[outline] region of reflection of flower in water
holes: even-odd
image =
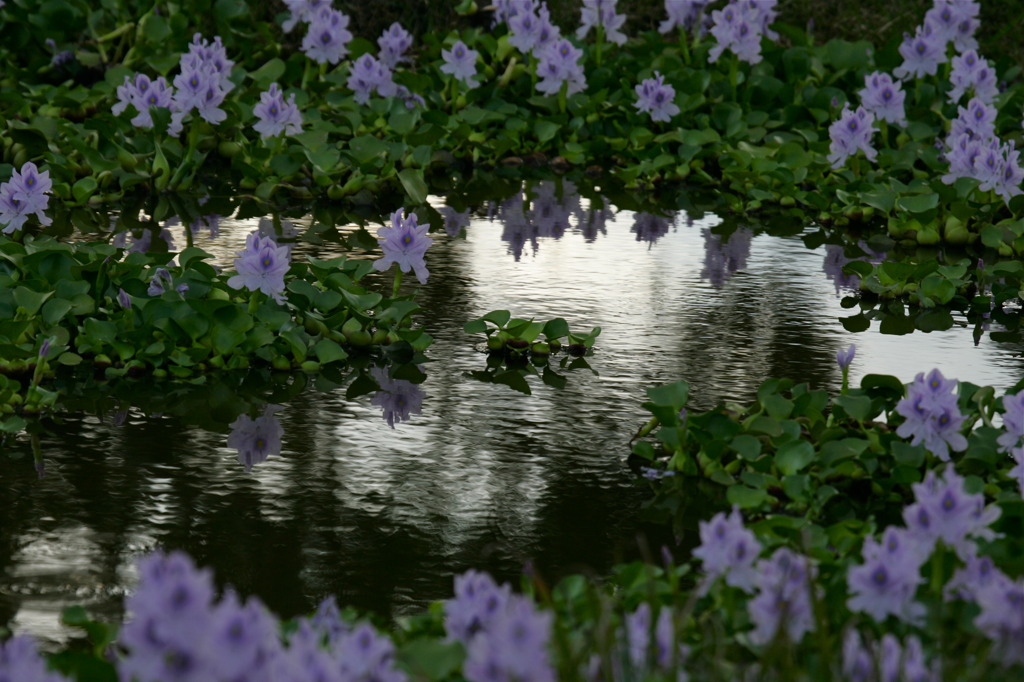
[[[721,287],[737,271],[746,267],[746,260],[749,255],[752,236],[752,231],[747,228],[737,228],[723,244],[722,236],[712,233],[710,229],[705,228],[701,231],[705,241],[705,255],[704,268],[701,273],[701,278],[709,280],[714,287]]]
[[[615,213],[613,209],[608,206],[604,197],[599,196],[591,200],[589,210],[579,212],[578,228],[587,242],[594,242],[598,234],[606,235],[606,221],[614,217]]]
[[[371,404],[380,406],[383,410],[383,417],[393,429],[396,422],[408,422],[412,414],[421,414],[421,408],[423,397],[423,392],[419,385],[406,380],[392,378],[388,376],[387,369],[382,367],[373,367],[371,371],[371,375],[381,388],[371,400]]]
[[[270,237],[281,246],[287,246],[290,250],[291,244],[280,244],[281,239],[295,239],[298,235],[298,230],[294,223],[280,219],[280,228],[275,227],[275,221],[270,218],[264,217],[259,220],[257,231],[261,237]]]
[[[636,234],[636,241],[647,241],[651,246],[661,237],[667,234],[671,225],[671,221],[667,218],[644,212],[639,212],[635,214],[635,222],[630,231]]]
[[[439,209],[440,214],[444,220],[444,228],[447,235],[451,237],[456,237],[461,233],[462,229],[469,226],[470,222],[468,210],[460,212],[449,206],[444,206]]]
[[[532,245],[534,253],[538,249],[536,229],[529,222],[524,211],[524,199],[523,194],[519,193],[501,202],[496,213],[496,218],[504,224],[501,240],[509,243],[509,252],[513,254],[515,260],[520,261],[524,247],[528,240]]]
[[[274,414],[284,408],[280,405],[267,405],[260,417],[253,419],[246,415],[241,415],[230,425],[231,431],[227,440],[227,445],[238,450],[238,461],[245,466],[247,473],[255,465],[263,462],[272,455],[279,455],[281,451],[283,430],[280,421]]]
[[[843,290],[850,291],[858,291],[860,284],[860,277],[855,274],[848,274],[843,271],[843,267],[854,260],[861,260],[873,263],[878,263],[885,259],[885,253],[872,250],[862,241],[857,244],[868,255],[860,258],[848,258],[845,253],[845,247],[841,245],[830,244],[826,245],[826,251],[823,265],[823,269],[826,274],[834,283],[837,295],[841,294]]]
[[[154,230],[156,229],[145,228],[140,236],[135,236],[135,234],[127,230],[119,232],[112,239],[111,244],[118,248],[126,248],[127,237],[131,235],[132,241],[132,245],[126,249],[130,253],[145,253],[151,250]],[[159,232],[159,236],[166,244],[166,249],[168,252],[175,251],[176,247],[173,240],[173,236],[169,230],[165,228],[161,228]]]
[[[569,225],[569,219],[571,212],[570,201],[560,201],[556,196],[556,187],[553,181],[543,181],[534,189],[535,197],[532,202],[530,217],[538,236],[558,239],[562,237]],[[565,196],[571,200],[575,193],[575,187],[568,187]],[[574,196],[578,203],[578,195]]]

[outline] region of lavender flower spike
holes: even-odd
[[[470,49],[460,40],[452,46],[451,50],[442,50],[442,56],[445,62],[441,67],[442,72],[451,75],[471,88],[476,88],[480,84],[475,80],[476,72],[476,62],[479,55],[478,51]]]
[[[291,94],[286,102],[276,82],[272,83],[269,89],[261,94],[261,101],[254,108],[254,114],[260,119],[253,127],[264,138],[275,137],[283,132],[287,135],[298,135],[302,129],[302,117],[295,103],[295,95]]]
[[[354,37],[347,29],[349,22],[349,17],[343,13],[332,8],[328,5],[323,5],[310,22],[308,30],[301,47],[304,53],[310,58],[322,64],[328,63],[337,64],[348,52],[348,42]]]
[[[406,219],[402,218],[403,210],[399,209],[392,214],[392,226],[379,228],[378,233],[384,256],[373,263],[374,269],[381,271],[387,270],[393,262],[397,264],[402,272],[407,272],[412,269],[421,284],[426,284],[429,274],[424,261],[425,250],[434,242],[427,234],[430,224],[418,225],[416,213],[411,213]]]
[[[655,78],[646,79],[635,87],[638,98],[634,105],[641,112],[649,113],[653,121],[670,121],[672,117],[680,112],[679,107],[674,103],[675,91],[673,87],[664,83],[664,77],[655,71]]]
[[[411,34],[403,28],[399,22],[394,22],[377,40],[380,50],[380,59],[388,68],[393,69],[402,61],[409,61],[408,57],[404,56],[413,41]]]
[[[827,158],[832,164],[833,169],[841,168],[849,157],[861,150],[870,161],[875,161],[877,152],[871,145],[871,138],[875,129],[873,125],[875,117],[862,106],[855,111],[851,111],[848,106],[845,106],[840,118],[829,126],[829,131],[831,140],[830,153]]]
[[[245,288],[251,291],[261,291],[279,302],[283,301],[283,294],[285,287],[284,276],[289,267],[289,252],[287,247],[277,245],[272,238],[260,236],[256,231],[247,236],[245,251],[238,252],[234,264],[238,273],[227,280],[227,284],[231,287],[237,289]]]
[[[617,13],[617,0],[583,0],[583,5],[581,9],[581,25],[577,31],[576,37],[582,40],[592,27],[603,27],[606,39],[619,45],[624,44],[627,40],[627,36],[619,30],[624,24],[626,20],[626,15]]]

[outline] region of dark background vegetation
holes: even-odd
[[[867,39],[878,45],[900,37],[923,20],[924,14],[932,5],[932,0],[781,0],[778,5],[780,21],[805,28],[810,21],[815,42],[820,44],[832,38],[851,40]],[[470,25],[490,27],[491,12],[484,9],[490,5],[486,0],[477,0],[479,10],[473,17],[460,17],[455,14],[456,0],[335,0],[335,6],[351,16],[350,28],[355,35],[375,38],[395,20],[417,35],[435,32],[443,34],[452,28]],[[983,56],[993,57],[997,55],[1011,58],[1018,63],[1024,62],[1024,41],[1020,38],[1024,25],[1024,0],[981,0],[980,50]],[[664,0],[619,0],[619,11],[627,15],[627,35],[657,28],[665,17]],[[567,32],[579,25],[581,0],[547,0],[553,21]],[[724,5],[720,0],[711,7],[718,8]],[[283,3],[278,1],[274,5],[284,8]]]

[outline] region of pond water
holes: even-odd
[[[856,342],[851,381],[868,372],[894,374],[905,381],[936,366],[949,376],[1006,389],[1022,376],[1019,347],[974,340],[969,327],[898,337],[844,331],[839,297],[850,283],[834,274],[835,249],[807,249],[799,236],[775,237],[744,227],[724,236],[714,232],[719,218],[674,212],[661,217],[593,205],[572,195],[570,183],[534,185],[525,204],[521,196],[464,213],[442,208],[449,220],[428,253],[429,282],[420,289],[421,323],[435,339],[423,384],[390,387],[405,398],[406,413],[387,412],[390,396],[371,393],[347,400],[345,388],[307,378],[263,375],[244,385],[255,415],[271,404],[266,420],[280,420],[282,451],[248,470],[229,443],[230,418],[219,420],[219,402],[239,387],[215,382],[199,391],[147,384],[137,402],[114,391],[95,402],[105,409],[68,413],[39,439],[43,476],[38,475],[28,438],[15,441],[0,463],[0,624],[56,642],[70,636],[57,622],[61,607],[77,602],[110,619],[121,616],[121,596],[135,584],[134,559],[157,546],[185,549],[243,594],[256,594],[284,617],[308,611],[325,595],[386,617],[416,611],[431,600],[450,596],[452,575],[474,566],[514,581],[528,562],[549,581],[571,572],[604,573],[618,561],[638,558],[676,541],[662,529],[641,525],[636,515],[647,493],[625,465],[630,439],[644,420],[645,389],[682,378],[691,383],[691,406],[706,409],[724,399],[749,400],[765,378],[784,376],[834,390],[840,381],[834,353]],[[567,381],[561,389],[530,376],[531,396],[471,376],[486,367],[486,356],[461,325],[495,308],[542,320],[564,316],[573,331],[603,328],[585,368],[557,370]],[[215,237],[197,233],[194,241],[227,265],[258,221],[223,218]],[[293,254],[330,255],[330,248],[299,243]],[[179,225],[169,231],[183,245]]]

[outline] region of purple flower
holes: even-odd
[[[539,40],[544,21],[540,13],[547,13],[546,5],[539,5],[533,0],[511,0],[506,11],[505,16],[509,30],[509,43],[525,54],[533,52]]]
[[[476,50],[469,49],[460,39],[452,46],[451,50],[442,50],[442,56],[445,62],[441,67],[442,72],[451,75],[471,88],[476,88],[480,84],[475,80],[476,72],[476,64],[479,54]]]
[[[946,42],[939,33],[933,31],[931,23],[927,21],[921,26],[917,27],[915,35],[906,34],[904,40],[898,50],[904,61],[900,66],[895,68],[893,72],[899,79],[919,78],[925,75],[935,75],[938,65],[946,61],[945,50]]]
[[[257,464],[264,462],[271,456],[280,454],[282,447],[283,428],[276,413],[284,408],[280,405],[266,405],[261,416],[254,419],[245,414],[241,415],[230,425],[231,431],[227,440],[227,446],[238,450],[238,459],[248,473]]]
[[[736,272],[746,267],[746,261],[750,253],[751,242],[753,234],[749,228],[740,228],[731,233],[727,239],[723,241],[722,235],[712,233],[710,229],[705,228],[701,230],[705,241],[705,251],[704,266],[700,275],[702,279],[708,279],[714,288],[721,287]]]
[[[0,223],[6,223],[2,233],[11,233],[22,228],[30,215],[34,214],[41,225],[49,225],[53,222],[44,212],[48,206],[50,192],[52,185],[48,170],[40,172],[34,163],[28,161],[19,169],[14,169],[11,179],[0,184]]]
[[[445,624],[448,639],[468,644],[478,632],[488,629],[496,617],[503,612],[511,596],[511,588],[506,584],[498,586],[490,575],[472,570],[454,578],[454,597],[444,602]]]
[[[392,72],[387,66],[369,54],[365,54],[353,63],[347,83],[348,88],[356,94],[354,98],[357,103],[365,104],[375,91],[382,97],[391,97],[397,95],[397,87],[392,80]]]
[[[395,668],[395,646],[389,637],[379,634],[368,622],[359,624],[350,631],[340,635],[332,647],[339,664],[338,682],[344,681],[403,682],[407,679],[405,674]]]
[[[907,396],[897,404],[896,411],[906,419],[897,429],[897,433],[901,438],[912,437],[911,445],[924,444],[927,449],[944,461],[950,461],[949,450],[962,451],[967,447],[966,437],[958,431],[964,420],[958,408],[956,396],[953,392],[957,384],[956,380],[946,380],[938,369],[934,369],[926,376],[920,372],[913,383],[909,385]]]
[[[844,165],[848,157],[856,154],[858,150],[863,151],[866,157],[871,161],[875,160],[877,152],[871,145],[871,138],[875,130],[873,124],[875,119],[873,114],[868,111],[862,106],[855,111],[851,111],[846,104],[839,119],[830,125],[829,130],[831,140],[830,151],[828,158],[835,170]]]
[[[758,63],[762,60],[761,51],[761,36],[773,39],[778,35],[767,28],[773,22],[777,13],[775,9],[776,0],[732,0],[725,8],[712,12],[713,25],[709,32],[716,38],[716,43],[709,52],[709,62],[715,62],[725,50],[730,50],[742,61],[752,64]]]
[[[975,601],[982,609],[974,621],[975,626],[994,643],[994,655],[1007,666],[1024,663],[1024,647],[1020,646],[1024,638],[1024,577],[1012,581],[999,571],[988,584],[976,592]]]
[[[680,663],[686,658],[688,651],[684,645],[675,645],[675,634],[671,608],[661,607],[654,629],[652,639],[651,622],[651,606],[646,602],[642,602],[632,614],[627,614],[625,618],[625,631],[629,657],[634,672],[644,671],[651,660],[660,671],[668,672],[674,664]],[[648,679],[644,676],[638,675],[636,679]],[[624,675],[617,675],[614,679],[624,678]]]
[[[237,289],[245,288],[251,291],[261,291],[279,302],[283,302],[283,293],[285,289],[284,277],[289,268],[289,248],[278,246],[272,238],[260,236],[256,231],[247,236],[245,250],[235,253],[238,257],[233,261],[237,274],[229,278],[227,282],[228,286]]]
[[[532,601],[523,596],[513,595],[491,621],[488,628],[477,633],[468,644],[468,655],[463,668],[463,673],[468,682],[492,682],[496,680],[529,680],[533,682],[554,682],[555,674],[549,659],[548,647],[551,636],[553,616],[550,612],[537,610]]]
[[[711,0],[665,0],[665,10],[668,18],[659,25],[659,32],[666,33],[676,26],[684,30],[699,25],[705,7]]]
[[[119,288],[117,296],[117,300],[120,305],[126,310],[132,310],[132,302],[131,298],[128,294],[123,288]]]
[[[673,87],[664,83],[664,77],[655,71],[655,78],[646,79],[636,86],[637,100],[634,105],[639,111],[649,113],[653,121],[670,121],[672,117],[680,112],[679,107],[674,103],[675,91]]]
[[[950,465],[946,469],[943,479],[939,479],[934,471],[929,471],[922,483],[914,484],[915,502],[904,509],[903,514],[907,526],[918,540],[930,547],[940,539],[948,547],[954,549],[963,559],[975,555],[976,546],[972,538],[993,539],[997,536],[989,527],[1002,513],[997,505],[985,507],[983,493],[968,494],[964,487],[964,481]]]
[[[905,94],[899,81],[895,81],[885,72],[873,72],[865,77],[865,87],[858,93],[865,110],[873,115],[877,119],[903,126],[907,124],[904,105],[905,99]]]
[[[836,353],[836,360],[839,367],[843,372],[847,371],[854,358],[856,350],[855,344],[851,344],[845,351],[841,350]]]
[[[227,57],[226,50],[219,36],[215,37],[212,43],[202,38],[201,34],[197,32],[193,35],[193,40],[185,57],[192,56],[209,69],[216,75],[220,89],[225,93],[229,92],[235,87],[230,80],[231,71],[235,63]]]
[[[699,521],[699,530],[701,545],[693,551],[693,555],[701,560],[706,579],[705,585],[723,575],[727,584],[752,593],[757,578],[754,565],[761,551],[761,546],[753,532],[745,528],[738,508],[734,508],[728,516],[722,512],[718,513],[709,521]]]
[[[286,102],[283,94],[276,83],[272,83],[267,91],[261,93],[261,100],[254,108],[254,114],[260,119],[253,127],[264,138],[275,137],[283,132],[287,135],[298,135],[302,129],[302,117],[295,103],[295,96],[293,92]]]
[[[12,682],[66,682],[67,678],[62,675],[49,670],[46,661],[38,651],[35,642],[31,637],[24,635],[18,635],[0,643],[0,680]]]
[[[808,558],[797,554],[784,547],[779,549],[769,558],[758,561],[755,573],[757,593],[748,603],[748,611],[755,628],[748,634],[752,643],[763,646],[774,640],[780,631],[785,632],[789,641],[795,644],[800,642],[804,634],[816,628],[812,610],[811,585],[818,573]]]
[[[388,29],[384,31],[377,41],[380,49],[380,60],[389,68],[394,70],[401,61],[409,61],[409,58],[404,56],[406,52],[412,43],[412,35],[403,28],[399,22],[394,22]]]
[[[571,95],[584,90],[586,86],[585,74],[580,63],[583,55],[582,51],[575,47],[567,39],[560,39],[544,49],[540,57],[537,68],[537,74],[541,79],[537,84],[537,89],[549,95],[556,95],[561,89],[563,84],[567,84],[567,94]]]
[[[307,23],[311,22],[318,13],[320,9],[331,5],[331,0],[283,0],[291,14],[289,18],[283,23],[282,27],[285,32],[290,32],[298,23],[303,22]]]
[[[952,70],[950,76],[953,87],[948,96],[950,102],[958,102],[966,91],[972,90],[975,97],[987,104],[992,104],[998,92],[995,72],[984,58],[980,57],[974,49],[952,58]]]
[[[849,567],[847,578],[851,596],[847,603],[850,610],[868,613],[876,622],[881,622],[890,614],[902,620],[912,622],[920,618],[924,612],[923,607],[914,601],[916,589],[921,582],[920,567],[927,558],[927,550],[906,529],[889,526],[883,535],[881,544],[869,535],[865,540],[862,552],[864,564]]]
[[[332,8],[328,5],[324,5],[318,11],[309,24],[308,30],[301,47],[304,53],[310,58],[321,64],[329,63],[336,64],[349,53],[347,46],[353,36],[347,29],[349,22],[349,17],[343,13]]]
[[[416,213],[412,213],[403,220],[403,209],[398,209],[392,215],[392,227],[381,227],[377,232],[384,255],[373,263],[374,269],[381,271],[387,270],[392,263],[396,263],[402,272],[407,272],[412,269],[421,284],[426,284],[429,274],[425,262],[425,250],[434,242],[427,234],[430,224],[418,225]]]
[[[1012,450],[1011,454],[1016,464],[1008,473],[1009,478],[1017,480],[1021,496],[1024,497],[1024,447],[1019,447]]]
[[[393,430],[396,423],[408,422],[413,414],[421,414],[422,401],[424,396],[423,391],[420,386],[409,381],[400,379],[394,379],[389,376],[386,368],[380,367],[373,367],[370,372],[380,388],[371,400],[371,404],[380,406],[383,412],[382,417]]]
[[[174,95],[172,106],[176,113],[183,116],[195,108],[204,120],[214,124],[222,122],[226,117],[226,113],[218,107],[224,100],[226,93],[221,84],[220,76],[211,65],[204,62],[195,54],[182,56],[181,71],[174,79]]]
[[[460,234],[462,230],[470,225],[469,210],[460,212],[449,206],[444,206],[438,209],[444,221],[444,228],[447,235],[451,237],[456,237]]]
[[[130,121],[135,127],[152,128],[153,124],[150,109],[156,107],[171,108],[174,94],[173,89],[162,76],[152,82],[145,74],[135,74],[134,80],[126,76],[123,84],[116,89],[119,100],[112,108],[112,113],[119,116],[129,104],[133,106],[137,113]]]
[[[582,40],[591,28],[602,27],[605,33],[606,39],[619,45],[625,44],[627,36],[620,30],[626,20],[626,15],[617,13],[617,0],[583,0],[581,11],[581,24],[576,34],[577,39]]]

